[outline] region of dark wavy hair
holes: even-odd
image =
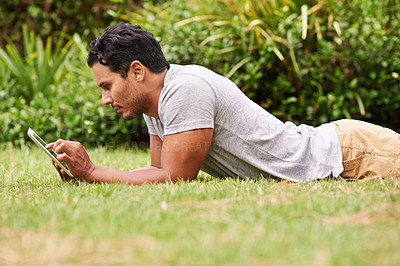
[[[107,28],[103,34],[95,40],[90,42],[90,52],[87,58],[87,62],[90,68],[97,62],[101,64],[109,67],[112,72],[120,73],[123,78],[126,78],[131,64],[134,60],[140,61],[143,65],[147,67],[154,73],[159,73],[170,67],[161,49],[160,45],[151,33],[144,30],[138,25],[133,25],[129,23],[121,23]]]

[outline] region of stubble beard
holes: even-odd
[[[130,120],[135,118],[144,113],[149,103],[148,99],[141,94],[139,94],[131,103],[132,108],[130,108],[129,112],[123,115],[124,120]]]

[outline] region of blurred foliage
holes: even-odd
[[[102,29],[112,23],[115,19],[107,14],[108,10],[129,9],[137,8],[144,2],[154,3],[158,1],[120,0],[81,1],[29,0],[0,1],[0,142],[7,142],[17,145],[25,145],[27,138],[27,129],[31,127],[48,142],[58,138],[75,139],[89,145],[100,146],[128,145],[135,147],[135,141],[148,141],[143,118],[126,121],[113,110],[101,105],[101,93],[96,84],[91,69],[87,66],[86,59],[89,41],[100,35]]]
[[[246,0],[171,0],[157,6],[146,5],[141,12],[127,12],[123,10],[111,13],[114,17],[140,24],[159,38],[167,58],[172,63],[193,63],[203,65],[230,78],[252,99],[282,120],[289,120],[316,125],[341,118],[356,118],[384,125],[400,130],[400,48],[400,0],[282,0],[268,1]]]
[[[67,39],[64,47],[56,46],[53,50],[49,38],[44,45],[40,38],[32,32],[28,33],[24,26],[23,31],[23,49],[19,52],[11,41],[4,50],[0,48],[0,142],[7,142],[21,146],[25,145],[27,138],[27,131],[30,126],[48,142],[54,141],[58,138],[75,139],[87,145],[101,146],[130,145],[135,141],[147,140],[145,125],[143,118],[126,121],[111,108],[101,105],[101,91],[97,86],[91,70],[86,64],[87,48],[87,41],[83,42],[78,33]],[[59,36],[57,43],[64,43],[65,36]]]
[[[54,47],[53,46],[52,38],[48,37],[44,45],[39,35],[35,36],[33,31],[29,33],[24,23],[22,30],[23,53],[21,53],[13,42],[8,39],[8,44],[6,50],[0,49],[0,57],[16,79],[19,86],[8,92],[10,96],[22,97],[26,100],[30,101],[32,97],[39,93],[42,93],[50,97],[54,95],[54,89],[51,85],[58,86],[60,81],[63,67],[63,63],[67,60],[66,56],[71,54],[68,51],[71,44],[71,40],[63,46],[64,36],[60,36]]]
[[[65,1],[11,0],[0,4],[2,39],[0,54],[0,141],[23,146],[27,139],[26,128],[31,127],[48,142],[59,138],[76,139],[86,144],[113,146],[117,144],[133,145],[137,142],[147,140],[146,128],[142,118],[125,121],[112,108],[101,106],[101,90],[97,87],[91,69],[87,67],[88,42],[99,35],[102,27],[121,21],[130,21],[153,33],[160,42],[170,63],[203,65],[230,78],[252,99],[280,119],[315,125],[342,118],[356,118],[391,127],[400,131],[400,10],[400,0],[280,0],[268,1],[246,0],[203,0],[129,1],[115,0],[71,2]]]
[[[37,33],[42,37],[46,38],[54,33],[62,31],[70,35],[77,33],[82,34],[85,30],[90,29],[92,39],[98,33],[98,29],[108,26],[114,19],[107,14],[107,10],[128,9],[143,1],[137,0],[81,0],[83,1],[67,0],[60,1],[52,0],[8,0],[6,1],[0,1],[0,37],[0,47],[5,45],[3,37],[8,35],[15,43],[20,44],[22,39],[21,32],[22,24],[27,24],[28,29]]]

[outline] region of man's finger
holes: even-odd
[[[63,169],[60,169],[60,174],[63,181],[67,181],[67,176],[68,176]]]
[[[71,182],[69,181],[78,180],[73,177],[70,177],[62,168],[60,171],[62,176],[62,180],[66,182]]]
[[[48,143],[45,147],[47,149],[53,149],[54,143],[53,141],[52,143]]]
[[[60,175],[61,175],[62,168],[56,163],[54,161],[53,164]]]
[[[74,154],[74,152],[76,149],[76,144],[74,142],[68,141],[63,140],[58,146],[54,147],[54,151],[58,154],[66,153],[69,154]]]
[[[64,162],[68,165],[71,161],[71,157],[66,153],[61,153],[60,155],[59,153],[57,157],[56,157],[60,162]]]
[[[54,167],[55,167],[62,180],[65,181],[65,179],[63,173],[60,171],[62,170],[59,165],[55,162],[53,161],[52,163]]]
[[[63,142],[64,144],[64,140],[62,139],[58,139],[58,140],[52,143],[52,149],[58,153],[60,153],[56,151],[57,147],[61,145]]]
[[[66,152],[67,150],[67,144],[66,146],[65,142],[60,142],[59,144],[55,145],[53,149],[56,153],[60,154]]]

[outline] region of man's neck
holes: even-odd
[[[166,74],[169,71],[166,68],[163,72],[159,73],[150,73],[146,80],[147,82],[146,87],[147,87],[149,103],[149,107],[145,114],[151,117],[153,117],[157,119],[160,119],[158,113],[158,104],[160,95],[162,90],[164,86],[164,81]]]

